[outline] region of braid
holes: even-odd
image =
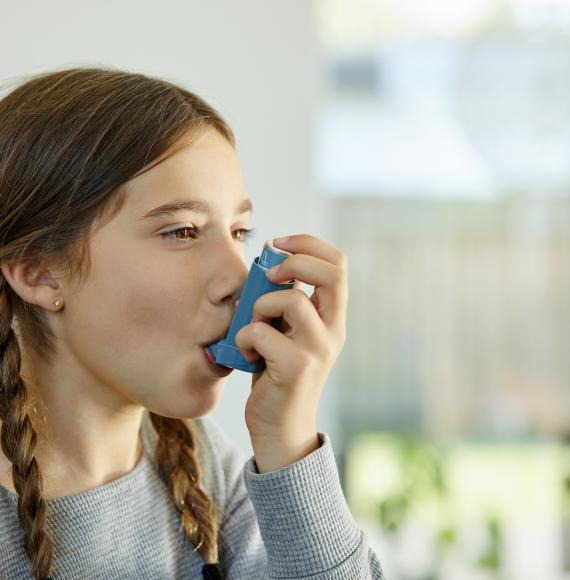
[[[217,563],[218,557],[218,520],[218,508],[212,500],[200,487],[202,472],[198,459],[194,433],[192,427],[180,419],[166,417],[150,412],[151,421],[159,436],[155,454],[155,461],[160,476],[167,486],[176,507],[181,514],[181,525],[186,535],[203,557],[207,564]]]
[[[21,353],[17,338],[11,326],[13,315],[10,286],[0,274],[0,419],[2,423],[0,431],[0,443],[5,456],[12,464],[12,477],[18,497],[17,511],[19,520],[25,533],[24,544],[26,553],[31,562],[33,576],[37,579],[49,579],[52,571],[53,547],[49,533],[45,530],[48,508],[42,494],[43,483],[39,467],[33,453],[37,443],[37,437],[29,415],[30,403],[26,386],[20,375]],[[160,476],[167,486],[175,506],[181,514],[181,529],[204,558],[203,576],[207,579],[222,578],[216,564],[218,559],[218,508],[209,496],[199,487],[202,479],[202,471],[198,460],[194,433],[192,427],[180,419],[166,417],[150,412],[150,419],[159,436],[155,453],[155,461]]]
[[[32,564],[32,572],[35,578],[50,577],[52,562],[52,541],[45,527],[47,515],[47,505],[42,496],[42,479],[38,464],[34,456],[34,451],[37,441],[37,436],[28,413],[29,401],[26,386],[20,375],[21,361],[21,353],[17,338],[11,326],[13,315],[13,308],[10,296],[10,289],[3,276],[0,276],[0,419],[2,423],[0,434],[1,447],[4,454],[12,464],[12,477],[14,486],[18,496],[17,510],[20,523],[25,533],[24,544],[26,553]]]

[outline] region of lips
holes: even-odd
[[[209,348],[205,346],[203,349],[204,354],[207,362],[210,367],[215,374],[222,377],[228,375],[235,369],[217,364],[214,357]]]
[[[216,361],[214,356],[213,355],[213,354],[208,347],[204,347],[204,351],[209,361],[213,364],[218,364]],[[222,365],[217,365],[220,366],[224,366]]]

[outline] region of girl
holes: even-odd
[[[277,283],[295,279],[316,287],[310,299],[300,287],[264,295],[256,302],[252,322],[236,335],[236,344],[249,362],[264,356],[267,368],[255,374],[244,414],[254,453],[248,462],[213,419],[205,417],[217,404],[229,369],[211,363],[204,348],[225,335],[248,272],[241,251],[250,233],[246,221],[253,207],[243,187],[232,131],[216,111],[196,95],[164,80],[114,69],[74,68],[32,76],[0,101],[0,435],[0,578],[103,578],[383,578],[380,565],[345,503],[328,434],[316,431],[317,406],[325,381],[344,344],[347,297],[346,258],[339,250],[311,235],[294,235],[273,243],[292,254],[270,278]],[[273,317],[284,317],[278,329],[270,325]]]

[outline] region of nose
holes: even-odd
[[[224,239],[219,241],[211,250],[211,256],[208,261],[208,278],[207,293],[209,301],[213,304],[218,305],[227,303],[233,307],[238,300],[248,275],[248,269],[245,263],[241,248],[238,246],[239,242]]]

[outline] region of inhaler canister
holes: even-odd
[[[240,329],[251,322],[254,303],[260,296],[269,292],[293,288],[295,280],[282,284],[274,284],[264,275],[268,269],[284,261],[291,253],[274,247],[271,239],[264,243],[262,254],[253,260],[245,285],[243,289],[227,335],[222,339],[208,347],[218,364],[252,373],[261,371],[265,366],[265,361],[263,357],[252,363],[245,359],[235,344],[235,336]],[[281,317],[272,319],[271,325],[275,326],[280,322]]]

